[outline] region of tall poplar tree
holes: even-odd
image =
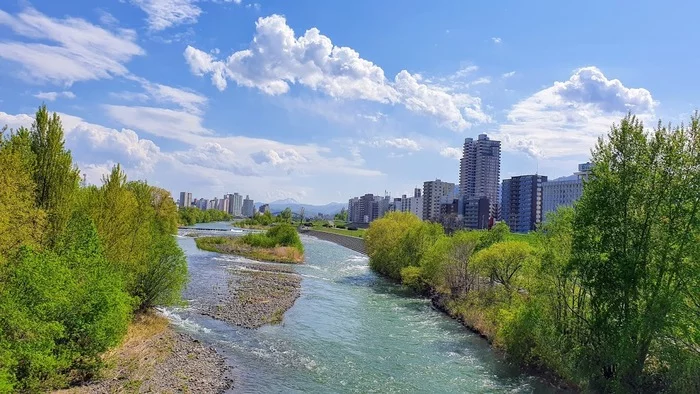
[[[35,164],[33,174],[36,187],[35,201],[37,206],[47,212],[49,228],[45,238],[49,244],[61,233],[70,218],[73,200],[79,184],[79,171],[73,164],[71,152],[64,147],[65,142],[63,128],[59,116],[54,112],[51,116],[44,104],[38,110],[30,132],[31,140],[31,148],[35,156]]]

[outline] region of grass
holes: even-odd
[[[347,229],[331,228],[319,226],[314,226],[313,229],[314,230],[331,233],[359,238],[363,238],[365,233],[366,229],[350,230]]]
[[[245,243],[243,237],[200,237],[195,239],[196,244],[199,249],[221,253],[240,255],[254,260],[284,263],[302,263],[304,258],[304,254],[295,247],[287,246],[280,246],[268,247],[252,246]]]

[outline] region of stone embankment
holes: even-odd
[[[315,230],[308,229],[310,230],[301,230],[300,233],[318,238],[324,240],[332,242],[362,254],[366,254],[364,239],[360,238],[354,237],[337,234]]]

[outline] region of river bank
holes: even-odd
[[[223,393],[233,386],[232,369],[214,348],[206,345],[186,334],[176,331],[171,328],[167,319],[154,311],[135,317],[122,344],[104,355],[105,369],[98,380],[83,386],[58,391],[54,393],[67,394],[130,392],[172,392]]]
[[[364,239],[360,238],[337,234],[321,231],[309,229],[306,229],[301,231],[302,234],[308,235],[327,241],[332,242],[349,249],[359,253],[366,254],[365,245]]]

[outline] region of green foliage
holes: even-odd
[[[48,215],[48,227],[45,240],[50,243],[64,229],[71,215],[74,194],[78,188],[79,178],[79,172],[73,164],[70,151],[66,150],[62,125],[60,119],[56,113],[50,115],[45,105],[36,112],[35,120],[30,131],[31,149],[34,155],[33,176],[36,186],[35,200],[36,206],[46,211]]]
[[[234,218],[226,212],[215,209],[201,210],[195,207],[185,207],[179,209],[179,222],[184,225],[189,226],[199,223],[206,223],[220,221],[229,221]]]
[[[286,246],[293,247],[303,253],[304,248],[300,238],[295,228],[288,224],[278,224],[264,233],[250,233],[242,237],[243,242],[251,246],[267,248],[272,248],[278,246]]]
[[[252,216],[254,217],[238,222],[243,226],[262,226],[260,227],[266,226],[270,226],[276,220],[272,215],[269,210],[268,210],[261,214],[257,212]]]
[[[120,276],[104,259],[94,226],[85,214],[75,214],[58,243],[60,247],[60,253],[48,251],[39,253],[23,247],[0,270],[0,349],[6,349],[6,358],[0,362],[0,372],[4,368],[9,377],[9,383],[17,390],[37,391],[67,384],[72,379],[80,380],[91,377],[101,365],[100,353],[117,344],[126,331],[132,308],[132,298],[124,291]]]
[[[70,152],[65,149],[60,119],[41,106],[31,130],[21,129],[14,133],[4,128],[0,138],[0,284],[0,392],[31,392],[46,391],[91,378],[101,366],[100,354],[119,343],[125,333],[134,309],[178,302],[187,277],[186,261],[173,236],[177,230],[178,212],[168,192],[141,182],[127,182],[126,176],[117,164],[101,187],[78,188],[78,172],[73,165]]]
[[[691,332],[698,329],[696,298],[700,284],[700,256],[697,245],[700,228],[700,121],[696,114],[687,127],[659,127],[651,133],[646,132],[641,121],[630,115],[612,127],[607,139],[600,139],[593,153],[593,169],[584,194],[576,209],[571,265],[572,272],[580,278],[588,299],[585,342],[585,366],[595,389],[637,391],[642,390],[644,370],[651,368],[650,359],[656,359],[655,348],[675,345],[667,339],[673,335],[678,342],[691,344],[688,351],[698,351],[697,335],[686,336],[678,324],[691,324]],[[696,313],[694,323],[673,318],[689,307]]]
[[[277,221],[283,223],[291,223],[292,219],[292,213],[291,209],[287,206],[277,217]]]
[[[334,219],[337,221],[347,222],[348,218],[348,213],[346,209],[342,207],[341,211],[334,216]]]

